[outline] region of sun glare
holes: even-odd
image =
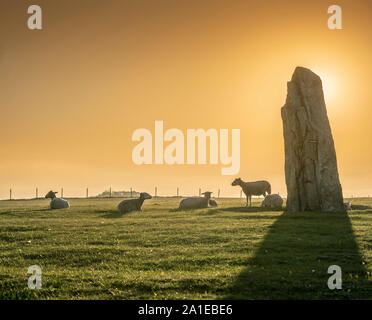
[[[337,96],[338,87],[337,84],[332,77],[327,77],[322,79],[323,87],[324,94],[326,102],[331,102],[335,100]]]
[[[322,81],[323,90],[325,99],[327,106],[330,104],[331,105],[336,101],[340,91],[341,90],[339,81],[335,75],[329,72],[322,71],[318,71],[315,67],[314,72],[318,74],[320,77]]]

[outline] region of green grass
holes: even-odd
[[[355,210],[347,214],[323,213],[291,213],[261,211],[256,201],[251,209],[242,208],[244,201],[237,199],[220,199],[218,208],[183,211],[173,210],[178,206],[179,198],[160,198],[145,201],[142,212],[121,215],[115,210],[119,199],[70,199],[71,209],[48,211],[48,200],[0,201],[0,299],[341,299],[372,299],[372,277],[368,276],[372,269],[372,210]],[[43,269],[43,287],[40,291],[27,289],[27,268],[35,263]],[[329,290],[327,286],[327,268],[334,264],[341,266],[343,273],[343,290]],[[372,201],[368,199],[353,200],[353,204],[372,205]]]

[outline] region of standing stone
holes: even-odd
[[[327,113],[320,77],[307,68],[297,67],[290,81],[287,85],[287,96],[285,105],[281,108],[285,146],[285,174],[287,189],[287,210],[291,212],[304,211],[344,212],[343,195],[338,173],[335,148]]]

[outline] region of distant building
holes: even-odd
[[[99,197],[128,197],[126,198],[135,197],[139,197],[140,195],[140,193],[135,191],[114,191],[106,190],[96,196]]]

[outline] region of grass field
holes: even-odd
[[[157,198],[145,202],[142,212],[121,215],[115,210],[119,199],[70,199],[71,208],[53,211],[48,209],[49,200],[0,201],[0,299],[372,299],[372,210],[355,210],[346,214],[324,213],[291,213],[261,211],[256,201],[253,208],[243,208],[244,201],[239,199],[218,199],[219,207],[189,211],[176,211],[180,199],[172,198]],[[342,290],[329,290],[327,285],[329,265],[338,264],[342,269]],[[42,290],[27,289],[28,267],[36,264],[42,268]],[[353,203],[372,205],[372,201],[368,199],[353,199]]]

